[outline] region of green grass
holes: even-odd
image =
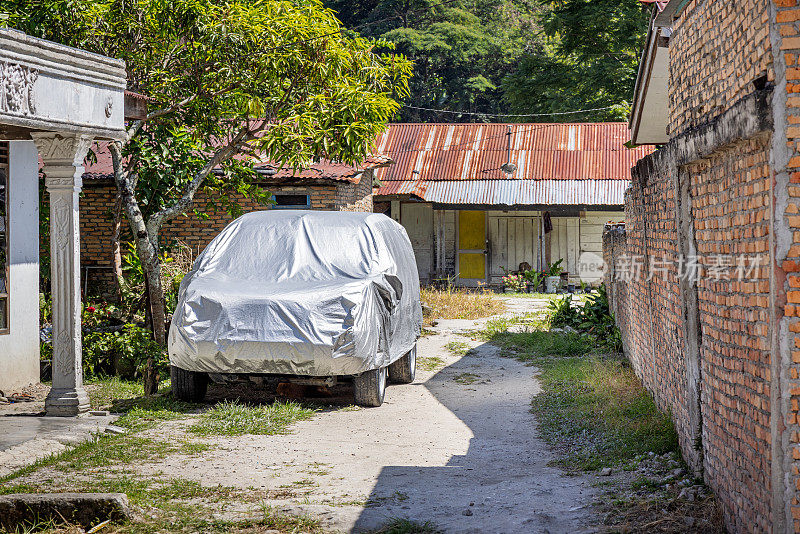
[[[478,336],[501,347],[503,354],[537,366],[541,371],[542,392],[533,399],[531,408],[538,418],[540,434],[560,452],[558,464],[570,470],[590,470],[616,466],[642,453],[653,452],[660,454],[671,451],[679,452],[676,432],[669,416],[658,410],[650,393],[646,391],[632,369],[620,355],[603,354],[591,336],[574,333],[554,333],[538,329],[509,333],[508,328],[521,322],[520,318],[491,320]]]
[[[110,378],[93,378],[86,381],[85,385],[90,398],[91,409],[110,408],[115,400],[120,399],[130,399],[143,396],[143,386],[141,381],[129,381],[114,377]]]
[[[189,427],[189,431],[200,436],[217,435],[234,436],[247,434],[266,435],[285,433],[292,423],[312,417],[316,410],[302,406],[298,403],[277,401],[271,404],[262,406],[249,406],[235,401],[231,402],[225,401],[202,413],[197,422]]]
[[[541,330],[534,330],[523,332],[508,332],[503,329],[491,330],[489,325],[482,335],[494,344],[499,346],[507,353],[522,361],[533,362],[543,358],[580,356],[592,353],[595,349],[594,344],[589,337],[576,333],[553,333]]]
[[[451,341],[444,346],[449,351],[454,355],[459,356],[464,356],[470,351],[470,347],[467,343],[458,341]]]
[[[446,366],[446,362],[442,358],[435,356],[431,357],[418,357],[417,362],[417,366],[421,369],[428,371],[436,371]]]
[[[422,522],[414,521],[402,518],[391,518],[383,527],[373,532],[373,534],[437,534],[443,532],[430,521]]]
[[[661,454],[671,451],[679,453],[677,435],[670,417],[658,410],[650,394],[643,387],[631,368],[621,360],[589,356],[554,359],[541,359],[536,363],[542,370],[540,377],[543,391],[533,399],[532,410],[538,417],[542,437],[561,451],[561,458],[557,463],[570,470],[592,470],[618,465],[640,454],[651,452]]]

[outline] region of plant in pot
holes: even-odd
[[[529,270],[522,273],[527,283],[528,292],[538,292],[540,287],[545,279],[545,274],[534,270]]]
[[[559,259],[559,260],[551,264],[548,271],[545,279],[546,293],[556,293],[560,285],[561,280],[560,275],[563,270],[561,266],[563,259]]]

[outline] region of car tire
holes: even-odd
[[[389,380],[394,383],[407,384],[414,382],[416,367],[416,343],[410,351],[388,366],[388,372]]]
[[[354,398],[357,405],[368,407],[378,407],[382,405],[385,394],[387,379],[387,367],[368,371],[354,377]]]
[[[198,402],[202,401],[206,395],[209,378],[206,373],[197,372],[185,370],[174,366],[170,366],[171,388],[174,396],[182,401]]]

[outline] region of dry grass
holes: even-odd
[[[493,294],[489,292],[457,288],[440,289],[424,288],[420,291],[422,302],[425,307],[425,316],[428,321],[432,321],[440,319],[476,319],[500,314],[505,311],[505,304]]]
[[[607,507],[610,512],[608,520],[611,525],[601,527],[599,532],[616,533],[621,532],[633,534],[722,534],[726,532],[721,509],[717,500],[711,496],[692,502],[677,498],[677,489],[666,499],[643,499]]]

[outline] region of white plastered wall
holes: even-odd
[[[39,231],[38,176],[38,153],[33,141],[15,141],[9,143],[9,235],[10,241],[9,256],[10,262],[9,299],[10,311],[9,320],[10,334],[0,335],[0,390],[9,394],[16,388],[39,381]]]

